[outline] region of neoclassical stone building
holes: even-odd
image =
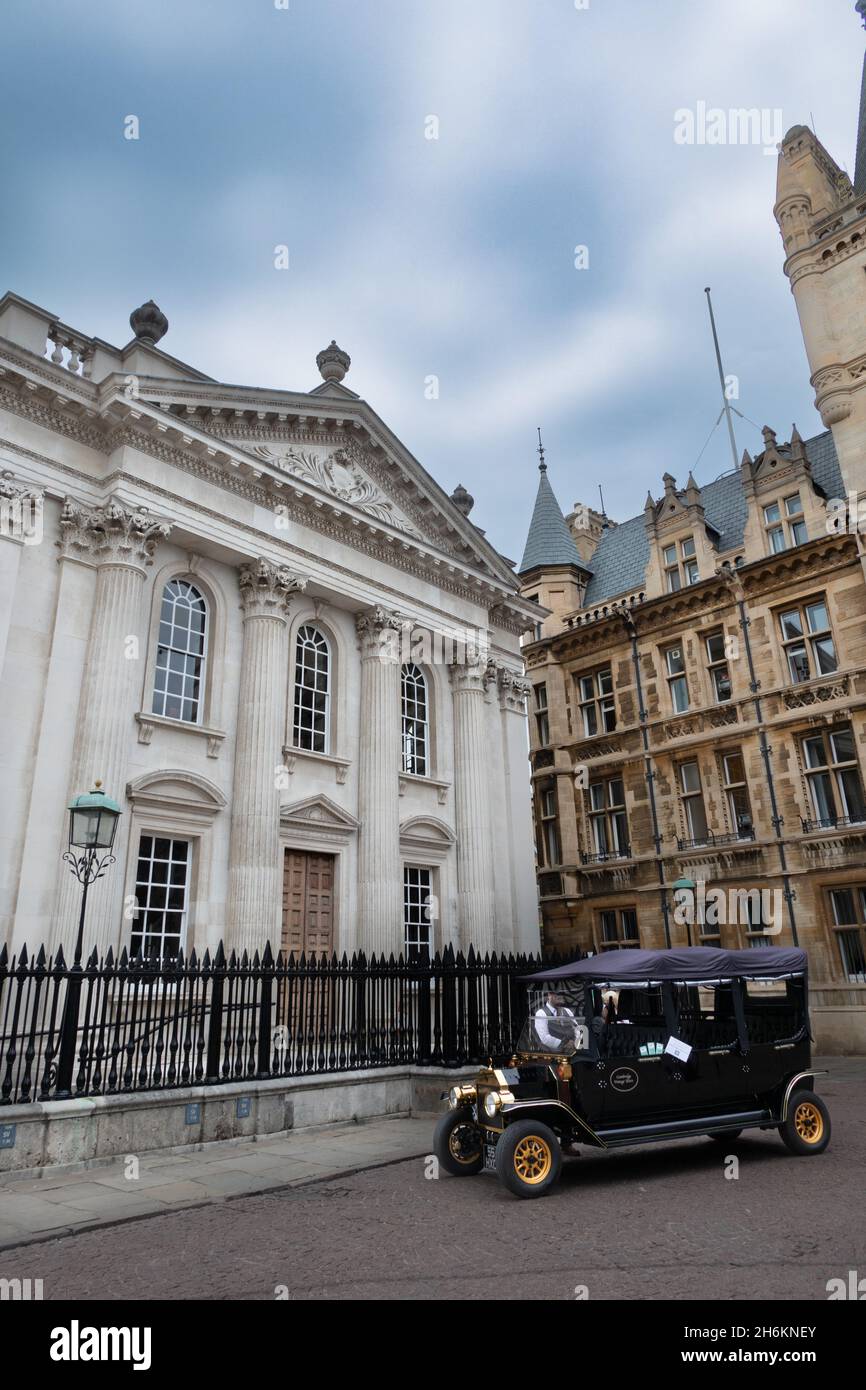
[[[308,393],[226,385],[175,359],[160,346],[168,322],[152,302],[130,316],[135,337],[120,350],[73,328],[11,293],[0,300],[0,745],[4,767],[0,884],[0,943],[69,947],[75,932],[80,890],[64,864],[68,800],[98,779],[123,808],[113,867],[90,891],[85,947],[167,950],[228,946],[395,953],[445,945],[531,951],[538,942],[520,633],[538,620],[538,609],[520,597],[514,571],[469,518],[472,500],[462,487],[448,497],[367,404],[343,382],[350,359],[333,343],[316,358],[322,381]]]
[[[532,688],[530,721],[539,882],[545,945],[599,950],[707,943],[734,949],[775,940],[808,948],[813,978],[813,1022],[819,1048],[866,1052],[866,580],[866,75],[864,71],[854,184],[809,131],[800,125],[786,135],[779,153],[777,215],[824,432],[804,441],[795,429],[786,443],[765,427],[763,450],[714,482],[699,487],[690,474],[683,487],[668,473],[637,516],[618,524],[580,504],[563,517],[544,467],[520,572],[523,594],[550,610],[523,651]],[[684,890],[727,905],[725,919],[695,901],[695,922],[676,917]]]

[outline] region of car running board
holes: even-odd
[[[595,1131],[598,1137],[611,1147],[649,1141],[744,1128],[750,1126],[778,1124],[768,1109],[762,1109],[706,1116],[678,1121],[611,1128],[599,1128]]]

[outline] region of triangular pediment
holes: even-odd
[[[311,826],[348,831],[357,830],[360,824],[357,819],[324,795],[318,795],[291,804],[282,806],[280,812],[280,821],[291,823],[303,822]]]

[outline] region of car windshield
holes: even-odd
[[[583,983],[568,981],[560,984],[532,988],[529,993],[529,1012],[518,1042],[518,1052],[548,1052],[552,1054],[568,1055],[588,1048],[588,1034]]]

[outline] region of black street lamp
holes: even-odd
[[[69,849],[63,856],[71,871],[82,885],[82,899],[74,958],[74,965],[80,965],[83,946],[83,934],[88,888],[116,860],[111,852],[121,811],[120,806],[101,791],[102,782],[97,779],[91,793],[77,795],[69,804]]]
[[[74,797],[68,808],[70,815],[68,849],[62,857],[82,887],[82,898],[73,963],[68,973],[60,1037],[59,1061],[54,1098],[65,1098],[71,1094],[83,970],[81,964],[87,896],[90,884],[97,880],[115,860],[112,850],[121,811],[120,806],[101,791],[101,781],[97,780],[91,792]]]

